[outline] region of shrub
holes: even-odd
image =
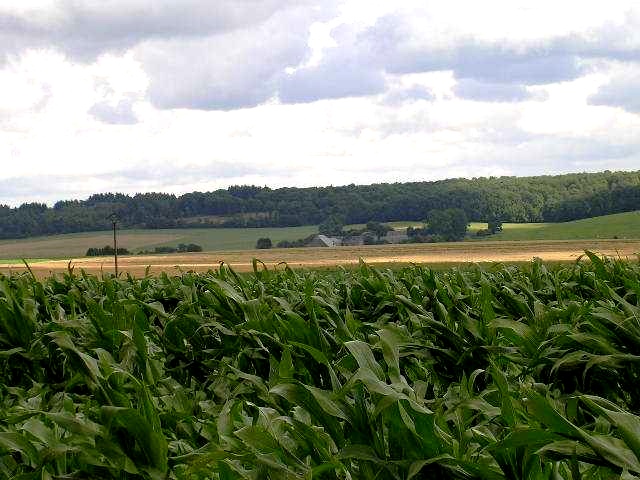
[[[270,238],[266,237],[264,238],[259,238],[257,241],[256,245],[256,249],[271,249],[272,247],[272,242]]]
[[[101,248],[95,248],[93,247],[88,249],[85,255],[89,257],[98,256],[110,256],[115,254],[115,249],[111,246],[108,245]],[[118,248],[117,252],[119,256],[120,255],[128,255],[131,253],[125,248]]]

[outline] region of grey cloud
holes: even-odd
[[[365,56],[361,57],[354,55],[353,45],[356,40],[354,33],[351,29],[345,26],[341,26],[333,30],[332,35],[338,46],[326,50],[320,63],[309,67],[300,68],[290,75],[281,77],[278,87],[278,95],[281,102],[286,103],[304,103],[318,100],[370,95],[381,93],[385,90],[386,84],[382,70]]]
[[[459,97],[472,100],[494,102],[515,102],[527,100],[535,97],[523,86],[515,84],[503,83],[487,83],[469,78],[465,78],[458,81],[454,89],[454,93]]]
[[[304,103],[318,100],[370,95],[380,93],[385,90],[385,79],[380,71],[371,70],[366,67],[352,63],[340,65],[324,64],[317,67],[301,69],[293,74],[282,79],[279,89],[279,99],[285,103]]]
[[[375,25],[360,33],[351,31],[344,27],[332,33],[338,46],[330,50],[320,65],[299,71],[284,80],[280,87],[280,98],[283,102],[312,101],[317,99],[376,94],[384,88],[382,80],[386,74],[407,74],[451,70],[458,81],[457,93],[466,98],[489,101],[520,101],[537,97],[527,92],[526,87],[574,80],[594,70],[599,59],[640,59],[640,42],[634,42],[630,33],[640,26],[639,16],[629,13],[623,26],[605,25],[599,29],[582,34],[573,33],[565,36],[532,42],[486,41],[470,37],[453,37],[446,46],[415,40],[420,37],[411,28],[407,18],[397,13],[380,18]]]
[[[622,25],[607,24],[590,32],[528,42],[487,41],[468,36],[452,36],[445,44],[423,41],[405,14],[387,15],[362,32],[352,25],[342,25],[331,32],[337,46],[326,51],[319,65],[299,68],[289,75],[284,69],[302,65],[310,54],[308,45],[309,25],[335,17],[339,0],[215,0],[169,0],[162,2],[150,0],[112,0],[108,1],[60,0],[52,9],[25,16],[0,5],[0,53],[18,52],[30,46],[58,48],[77,58],[92,59],[102,52],[132,49],[150,78],[148,96],[155,107],[228,110],[255,106],[276,98],[285,103],[311,102],[322,99],[379,94],[387,91],[387,75],[450,70],[459,81],[458,92],[463,97],[496,101],[518,101],[528,98],[524,87],[573,80],[591,71],[597,59],[640,60],[640,43],[634,33],[640,29],[640,15],[630,11]]]
[[[309,26],[316,21],[322,21],[334,17],[339,0],[302,0],[294,2],[283,0],[177,0],[158,2],[151,0],[111,0],[107,2],[89,2],[85,0],[61,0],[56,7],[30,16],[21,16],[0,5],[0,53],[15,53],[30,47],[56,48],[76,59],[92,61],[103,52],[133,50],[149,77],[148,97],[159,108],[217,109],[225,110],[255,106],[276,97],[279,84],[285,76],[285,68],[298,66],[310,54],[308,44]],[[125,116],[111,113],[102,104],[91,113],[109,122],[122,120]]]
[[[640,30],[640,10],[631,10],[626,12],[623,23],[616,23],[608,22],[586,34],[571,34],[553,41],[554,49],[584,58],[591,59],[599,58],[622,61],[640,61],[640,38],[637,34]]]
[[[138,123],[138,120],[132,108],[134,103],[132,99],[123,99],[114,105],[108,102],[101,102],[94,105],[88,112],[97,119],[104,123],[118,125],[129,125]]]
[[[588,100],[591,105],[602,105],[622,108],[627,111],[633,113],[640,113],[640,68],[616,76],[608,83],[604,85],[593,95]]]
[[[396,74],[416,73],[452,69],[457,78],[470,78],[491,83],[513,83],[531,85],[545,84],[578,78],[584,73],[586,67],[579,62],[576,51],[569,49],[556,39],[531,45],[507,42],[489,42],[470,37],[452,38],[447,46],[433,45],[423,42],[415,42],[416,33],[411,31],[404,17],[397,15],[390,15],[379,20],[376,24],[361,35],[354,47],[356,56],[367,58],[388,72]]]
[[[534,50],[522,53],[499,49],[493,49],[489,46],[465,47],[452,66],[457,78],[472,78],[491,83],[519,83],[527,85],[540,85],[576,79],[586,73],[587,68],[579,62],[578,58],[561,52],[538,51]]]
[[[250,29],[237,30],[212,37],[182,41],[145,42],[136,49],[136,56],[143,64],[150,77],[149,96],[153,104],[161,108],[186,108],[208,110],[216,109],[225,110],[256,106],[276,96],[279,85],[285,82],[286,67],[295,67],[305,60],[310,53],[307,40],[309,26],[332,11],[330,7],[323,13],[318,13],[317,9],[302,5],[279,11],[261,24]]]
[[[30,47],[51,47],[58,48],[77,58],[89,60],[106,51],[123,50],[149,39],[183,38],[213,35],[258,24],[289,5],[285,0],[216,0],[212,2],[205,0],[171,0],[160,3],[153,0],[113,0],[100,2],[80,0],[62,0],[47,8],[20,15],[8,6],[0,7],[0,27],[3,49],[6,53]]]
[[[414,85],[410,87],[393,89],[383,96],[383,103],[392,106],[400,105],[404,103],[419,100],[423,100],[430,101],[435,100],[435,96],[431,90],[421,85]]]

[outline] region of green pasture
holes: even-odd
[[[176,246],[181,243],[187,244],[192,243],[202,246],[205,251],[245,250],[255,248],[256,241],[262,237],[269,237],[274,244],[281,240],[295,240],[317,232],[317,226],[304,226],[300,227],[272,228],[255,228],[167,229],[151,230],[145,229],[123,230],[119,232],[119,246],[126,248],[135,253],[144,250],[151,250],[159,246]],[[25,239],[0,241],[0,258],[14,259],[25,258],[52,258],[84,256],[89,247],[100,247],[112,244],[113,237],[110,231],[58,235]]]

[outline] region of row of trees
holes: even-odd
[[[487,221],[492,214],[506,222],[565,221],[632,210],[640,208],[640,172],[608,172],[532,177],[499,177],[355,186],[271,189],[267,187],[237,186],[206,193],[196,192],[178,196],[161,193],[150,193],[131,196],[120,194],[96,194],[83,201],[60,201],[50,208],[40,203],[29,203],[16,208],[0,205],[0,238],[15,238],[48,234],[108,229],[110,224],[107,218],[112,212],[118,214],[123,227],[155,228],[292,226],[318,224],[331,217],[340,218],[346,224],[400,220],[422,220],[427,211],[454,208],[463,209],[469,221]]]
[[[378,240],[394,228],[382,223],[370,220],[365,224],[364,228],[359,228],[345,230],[345,220],[341,217],[337,215],[331,215],[318,226],[318,232],[324,235],[334,237],[341,237],[359,235],[363,234],[367,232],[375,236]]]
[[[115,250],[111,245],[107,245],[101,248],[97,248],[93,247],[88,249],[85,255],[89,257],[100,256],[111,256],[115,254]],[[118,255],[128,255],[132,252],[125,248],[117,248]]]
[[[169,246],[164,246],[156,247],[152,250],[146,250],[138,252],[140,254],[160,254],[175,253],[198,252],[202,252],[203,250],[202,246],[193,243],[187,244],[180,243],[177,247]],[[115,254],[114,248],[107,244],[106,246],[99,248],[92,247],[87,250],[86,255],[90,257],[95,256],[110,256]],[[130,255],[131,253],[127,248],[118,248],[118,255]]]
[[[202,252],[203,250],[202,246],[192,243],[186,244],[181,243],[177,247],[169,246],[162,246],[156,247],[152,250],[145,250],[138,253],[142,254],[162,254],[179,253],[198,252]]]

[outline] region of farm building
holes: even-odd
[[[342,239],[335,237],[329,237],[321,234],[317,234],[307,245],[313,247],[333,247],[342,245]]]
[[[347,246],[360,246],[364,244],[364,236],[362,235],[353,235],[355,236],[344,237],[342,240],[342,245]]]
[[[389,231],[383,239],[392,244],[400,243],[403,241],[408,239],[408,236],[406,230],[393,230]]]

